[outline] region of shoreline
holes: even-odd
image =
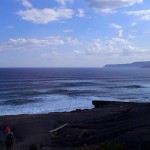
[[[95,100],[91,101],[92,104],[90,108],[83,108],[85,107],[81,108],[77,108],[67,111],[53,111],[41,113],[27,113],[11,114],[3,114],[1,115],[0,113],[0,117],[8,116],[12,116],[25,115],[44,115],[54,113],[69,113],[79,111],[90,110],[96,108],[96,107],[99,108],[103,106],[112,105],[110,104],[115,105],[123,105],[121,104],[126,105],[126,104],[129,105],[133,105],[131,104],[136,105],[150,105],[150,102],[138,102],[134,101],[134,102],[125,101],[121,101],[107,100]],[[98,105],[98,106],[95,105],[99,104]]]
[[[93,105],[97,108],[81,110],[77,110],[69,112],[52,112],[45,114],[30,114],[12,115],[0,116],[0,141],[2,138],[3,132],[6,126],[9,126],[12,130],[15,136],[15,150],[20,149],[25,150],[29,149],[29,145],[35,144],[38,148],[42,145],[43,150],[54,149],[69,149],[85,147],[95,147],[99,146],[106,141],[122,144],[129,150],[135,150],[140,148],[145,150],[150,148],[150,103],[123,102],[105,101],[93,101]],[[47,132],[57,128],[65,124],[69,124],[53,134]]]

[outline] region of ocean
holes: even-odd
[[[122,69],[117,68],[113,69],[109,68],[0,68],[0,115],[32,114],[46,113],[51,112],[62,112],[71,111],[77,109],[88,109],[92,108],[92,100],[104,100],[115,101],[138,102],[150,102],[150,69],[143,68],[143,69],[130,68]]]

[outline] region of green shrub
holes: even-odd
[[[116,143],[108,142],[110,141],[106,141],[104,142],[103,142],[97,146],[93,147],[89,147],[77,149],[74,150],[125,150],[125,145]]]
[[[33,145],[30,145],[30,150],[37,150],[37,146],[35,144],[31,144]]]
[[[125,145],[121,144],[112,143],[108,141],[104,141],[106,142],[101,143],[99,149],[96,150],[125,150]]]

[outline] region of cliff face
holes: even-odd
[[[117,67],[120,68],[150,68],[150,61],[146,61],[144,62],[137,62],[126,64],[109,64],[104,66],[104,67],[111,68]]]

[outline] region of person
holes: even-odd
[[[13,144],[14,138],[13,131],[12,133],[10,127],[6,127],[5,129],[6,135],[5,142],[6,150],[13,150]]]

